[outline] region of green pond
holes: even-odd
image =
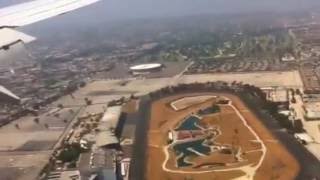
[[[197,117],[192,115],[192,116],[187,117],[175,130],[177,131],[186,130],[199,130],[201,129],[197,126],[199,123],[200,119]]]
[[[177,158],[177,163],[178,167],[184,167],[192,165],[191,163],[185,162],[185,158],[189,156],[200,156],[194,152],[189,150],[189,148],[192,148],[193,150],[205,155],[209,155],[211,151],[210,147],[207,146],[202,143],[206,140],[202,139],[199,140],[197,140],[174,145],[173,149],[178,157],[181,153],[183,155]]]

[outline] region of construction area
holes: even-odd
[[[275,178],[280,179],[294,179],[300,171],[300,166],[297,161],[286,149],[253,114],[238,97],[228,94],[206,93],[192,93],[175,95],[159,99],[152,103],[148,133],[146,174],[146,179],[178,179],[176,180],[191,179],[269,179]]]

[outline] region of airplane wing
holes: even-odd
[[[7,7],[0,9],[0,49],[7,49],[11,46],[19,42],[27,43],[33,41],[35,38],[19,32],[12,30],[7,29],[9,28],[13,28],[27,25],[53,17],[59,15],[69,12],[74,10],[94,3],[101,0],[35,0],[33,1],[24,3]]]
[[[0,100],[4,101],[15,102],[19,102],[20,100],[20,98],[14,94],[9,90],[5,88],[6,87],[0,85]]]
[[[20,42],[27,43],[34,41],[36,38],[20,32],[7,28],[4,28],[0,29],[0,49],[4,49],[5,50],[9,49],[9,47],[15,44]]]

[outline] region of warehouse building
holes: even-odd
[[[122,108],[121,106],[111,106],[113,107],[108,107],[108,108],[104,114],[98,126],[99,132],[96,137],[96,145],[99,147],[119,148],[119,140],[116,133],[120,127],[119,128],[119,124]]]

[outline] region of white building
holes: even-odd
[[[286,54],[280,59],[284,62],[288,62],[297,60],[295,58],[295,57],[290,54]]]
[[[315,120],[319,119],[320,121],[320,102],[313,102],[311,103],[306,103],[304,104],[305,118],[308,120]]]
[[[108,107],[108,108],[104,114],[98,126],[99,132],[96,137],[96,143],[98,147],[106,146],[111,145],[118,144],[119,142],[118,138],[116,137],[116,133],[118,126],[118,125],[122,111],[122,107],[120,106],[110,106],[112,107]]]
[[[267,94],[266,95],[267,100],[274,102],[283,103],[283,102],[287,102],[289,101],[288,90],[284,88],[276,87],[265,87],[260,89]]]
[[[130,68],[130,72],[135,75],[144,74],[146,74],[152,72],[160,71],[163,67],[163,65],[158,63],[153,63],[151,64],[143,64],[132,66]]]

